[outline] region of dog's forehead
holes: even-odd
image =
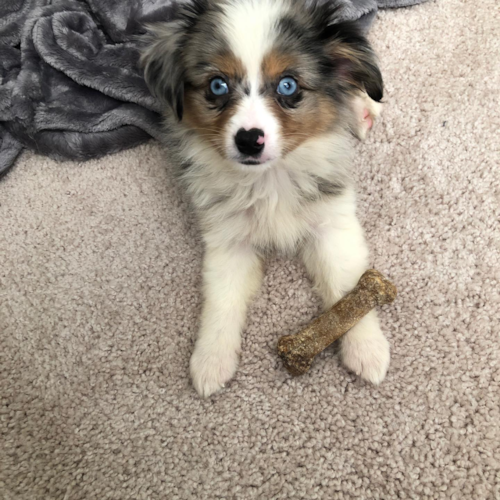
[[[289,9],[288,2],[280,0],[255,0],[243,2],[229,2],[223,5],[221,13],[221,22],[220,29],[235,58],[242,62],[246,75],[250,81],[258,81],[262,70],[263,63],[272,51],[277,36],[276,27],[279,19],[286,15]]]
[[[185,53],[188,79],[201,87],[206,84],[207,75],[212,76],[218,73],[225,75],[234,83],[244,85],[240,89],[247,94],[262,91],[264,85],[268,85],[286,72],[301,77],[301,82],[313,88],[318,86],[318,59],[321,55],[321,50],[311,50],[313,40],[310,35],[310,17],[300,0],[293,2],[286,0],[215,0],[211,8],[205,12],[189,40]]]

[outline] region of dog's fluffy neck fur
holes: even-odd
[[[259,251],[275,250],[292,254],[304,238],[320,228],[325,204],[331,196],[347,195],[350,199],[354,197],[350,169],[352,148],[348,132],[341,129],[309,140],[285,157],[256,167],[239,165],[224,159],[204,141],[178,127],[179,155],[189,166],[182,169],[180,173],[198,213],[205,238],[211,239],[205,243],[217,245],[219,237],[227,244],[250,244]]]

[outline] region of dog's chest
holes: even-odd
[[[293,177],[284,170],[271,170],[249,186],[238,186],[244,193],[236,189],[235,200],[245,200],[239,208],[237,217],[240,234],[245,235],[245,239],[255,246],[261,248],[270,247],[285,251],[293,250],[297,244],[311,229],[315,225],[316,219],[313,208],[314,204],[304,198],[300,188],[300,178]]]

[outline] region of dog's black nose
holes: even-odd
[[[257,156],[261,153],[265,146],[264,137],[264,133],[261,129],[253,128],[249,130],[241,129],[237,133],[235,137],[235,143],[240,153],[250,156]]]

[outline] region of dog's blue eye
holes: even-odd
[[[286,96],[290,96],[294,94],[297,90],[298,86],[296,80],[291,77],[284,77],[279,83],[277,88],[277,92],[282,95]]]
[[[226,94],[230,91],[229,90],[227,83],[221,78],[215,78],[211,81],[210,86],[210,88],[212,93],[217,96],[221,96]]]

